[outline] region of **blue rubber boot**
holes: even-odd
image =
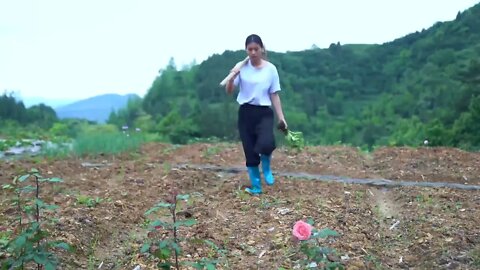
[[[247,167],[250,180],[251,184],[251,187],[246,188],[245,191],[253,195],[260,194],[262,193],[261,181],[260,176],[260,171],[258,167],[259,166],[255,167]]]
[[[271,155],[261,155],[261,157],[262,169],[266,184],[269,185],[273,185],[275,181],[271,169],[270,165]]]

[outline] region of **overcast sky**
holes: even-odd
[[[95,0],[0,0],[0,91],[9,90],[19,91],[23,97],[42,97],[60,99],[84,98],[105,93],[137,93],[143,97],[160,69],[165,67],[170,57],[174,57],[178,67],[196,60],[198,64],[213,54],[242,49],[247,35],[257,32],[263,39],[267,50],[282,52],[308,49],[314,44],[324,49],[331,43],[384,43],[430,26],[436,22],[453,20],[457,13],[473,6],[480,1],[466,0],[405,0],[401,1],[375,0],[354,1],[350,0],[313,0],[279,1],[178,0],[172,1],[150,0]]]

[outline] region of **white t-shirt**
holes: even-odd
[[[249,60],[240,70],[240,72],[234,80],[234,85],[240,88],[237,98],[237,102],[240,104],[248,103],[254,105],[271,106],[270,94],[281,90],[277,68],[271,63],[267,61],[263,67],[258,68],[253,66]]]

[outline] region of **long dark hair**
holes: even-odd
[[[267,59],[267,53],[264,45],[262,40],[259,35],[254,34],[250,34],[246,39],[245,44],[245,48],[251,43],[253,42],[259,45],[262,49],[262,57],[263,59]]]

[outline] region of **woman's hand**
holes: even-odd
[[[288,125],[285,119],[283,118],[284,119],[279,119],[277,127],[279,127],[277,128],[283,132],[287,132],[288,128]]]

